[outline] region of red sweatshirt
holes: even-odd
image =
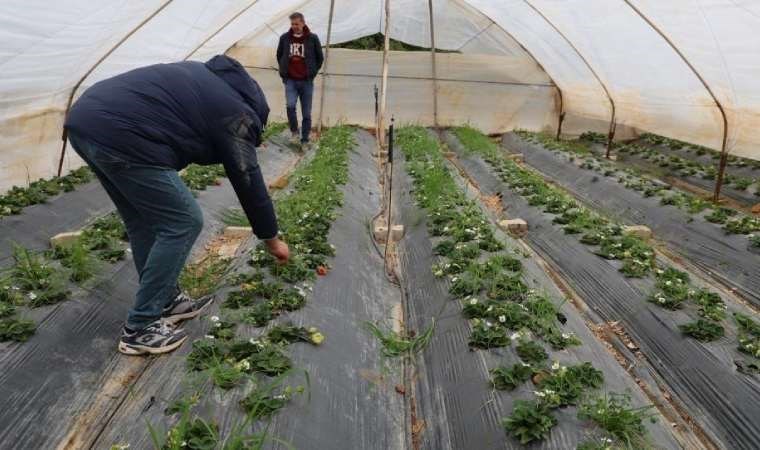
[[[304,43],[310,32],[307,26],[304,26],[302,34],[298,37],[294,35],[292,30],[290,30],[290,35],[291,41],[289,51],[288,77],[295,80],[304,80],[308,78],[308,73],[305,58],[305,47]]]

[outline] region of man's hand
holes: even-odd
[[[269,253],[276,258],[276,262],[281,265],[287,263],[289,258],[289,249],[287,244],[278,238],[276,238],[269,240],[265,241],[267,248]]]

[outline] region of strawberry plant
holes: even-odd
[[[469,345],[474,348],[485,349],[509,346],[511,342],[507,328],[487,320],[473,319],[473,326],[469,341]]]
[[[94,276],[97,266],[95,260],[87,248],[83,244],[80,238],[69,244],[57,246],[52,250],[51,255],[54,259],[60,260],[62,266],[70,269],[70,280],[77,283],[82,282]]]
[[[586,388],[597,388],[601,386],[604,380],[602,372],[594,368],[591,364],[587,362],[577,365],[568,367],[560,365],[559,362],[555,362],[549,370],[541,372],[537,378],[537,387],[541,389],[544,394],[541,398],[552,408],[561,407],[569,405],[574,405]]]
[[[36,307],[53,304],[67,299],[70,294],[65,285],[65,279],[60,270],[56,270],[43,256],[16,245],[13,256],[14,265],[7,271],[12,284],[25,294],[25,302],[32,307]]]
[[[82,167],[72,171],[68,175],[61,177],[55,177],[47,180],[41,179],[31,183],[25,188],[14,186],[7,192],[3,195],[0,195],[0,217],[11,215],[20,214],[24,207],[45,202],[48,198],[61,192],[68,192],[73,190],[77,185],[89,182],[93,177],[92,172],[86,167]]]
[[[524,338],[520,339],[516,349],[518,356],[525,362],[534,366],[541,366],[548,359],[548,355],[544,348],[538,343]]]
[[[553,427],[557,424],[557,420],[553,415],[549,407],[544,402],[517,400],[512,412],[504,421],[503,424],[506,430],[519,440],[521,444],[527,444],[536,440],[541,440],[545,438]]]
[[[701,319],[699,320],[685,324],[679,325],[679,329],[685,334],[703,342],[713,341],[725,335],[724,329],[721,325],[712,321]]]
[[[219,178],[227,176],[222,164],[210,165],[189,164],[182,172],[181,177],[184,182],[190,190],[194,192],[204,190],[209,186],[219,184]]]
[[[287,344],[299,341],[306,342],[315,345],[320,345],[324,339],[324,335],[315,328],[313,327],[310,328],[300,327],[288,324],[289,325],[277,325],[271,328],[267,335],[267,339],[274,344]]]
[[[91,224],[83,229],[80,239],[83,245],[88,251],[93,252],[98,259],[112,263],[123,259],[125,254],[125,247],[123,243],[128,241],[126,228],[117,212],[113,212],[104,216],[98,218]]]
[[[644,420],[650,420],[654,422],[656,414],[653,410],[655,406],[651,405],[636,408],[631,406],[630,396],[612,393],[612,394],[596,397],[580,405],[578,415],[582,419],[590,419],[628,447],[633,448],[648,448]]]
[[[368,322],[365,325],[370,332],[380,343],[382,347],[382,354],[387,357],[411,356],[424,350],[431,340],[435,327],[434,319],[429,326],[421,333],[414,335],[410,335],[392,330],[383,330],[376,324]]]
[[[520,385],[530,379],[531,375],[535,372],[529,364],[519,363],[508,368],[504,367],[500,367],[490,370],[491,378],[491,383],[494,388],[500,390],[513,390]]]
[[[13,317],[0,319],[0,342],[10,341],[23,342],[27,340],[35,333],[36,327],[35,323],[31,320],[14,318]]]
[[[756,358],[760,358],[760,323],[758,323],[748,316],[740,313],[734,313],[734,317],[739,329],[739,334],[738,338],[740,351],[748,354]]]

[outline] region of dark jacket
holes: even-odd
[[[106,148],[129,163],[171,168],[179,170],[191,163],[206,165],[221,163],[257,236],[263,240],[277,235],[277,220],[257,160],[255,147],[260,145],[262,130],[267,121],[269,110],[265,96],[259,86],[235,59],[219,55],[206,62],[184,62],[154,65],[136,69],[99,82],[88,88],[72,107],[65,121],[65,128]]]
[[[320,41],[317,35],[309,31],[307,26],[304,31],[307,35],[304,45],[305,60],[307,68],[307,78],[311,81],[315,77],[323,64],[324,58]],[[279,41],[276,55],[279,67],[279,74],[283,80],[288,79],[289,50],[291,39],[291,30],[281,35]]]

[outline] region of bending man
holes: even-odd
[[[255,147],[259,145],[269,111],[265,96],[258,85],[236,60],[223,56],[217,56],[206,62],[184,62],[144,67],[98,82],[86,91],[71,109],[64,125],[72,146],[93,171],[114,203],[125,224],[139,278],[139,288],[121,335],[118,348],[125,354],[153,354],[171,351],[179,347],[187,337],[184,330],[175,327],[178,322],[195,317],[214,300],[212,296],[196,299],[188,297],[179,290],[177,280],[203,224],[202,213],[192,194],[179,177],[178,171],[191,163],[205,165],[222,164],[257,237],[265,241],[270,252],[281,262],[286,262],[289,254],[287,245],[279,239],[276,215],[257,162]]]

